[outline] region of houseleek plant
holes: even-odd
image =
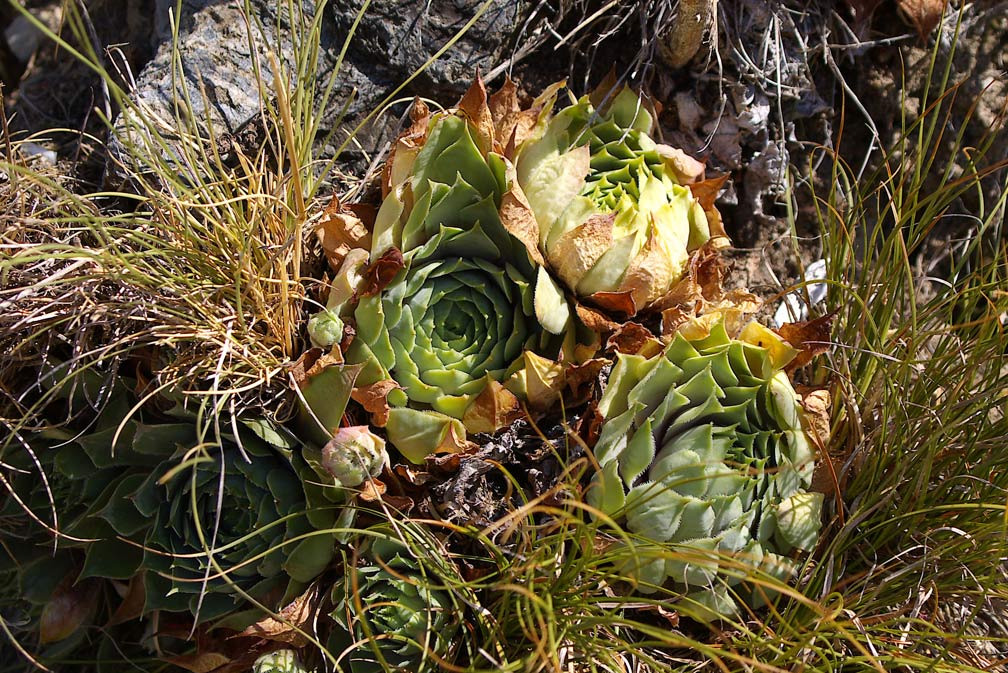
[[[640,591],[654,591],[668,581],[684,595],[679,607],[702,619],[735,615],[739,600],[757,606],[768,595],[756,585],[743,582],[745,568],[783,579],[793,568],[787,556],[793,549],[808,551],[816,546],[823,496],[809,491],[814,467],[814,452],[804,429],[801,403],[782,367],[797,353],[770,330],[752,322],[735,338],[729,337],[723,320],[689,323],[660,354],[650,358],[634,355],[619,355],[598,408],[605,419],[594,451],[600,468],[588,493],[588,501],[604,513],[621,519],[634,541],[625,570],[639,582]]]
[[[342,262],[332,288],[341,297],[308,327],[315,344],[336,345],[344,321],[354,324],[355,336],[341,355],[349,367],[356,367],[354,387],[387,386],[387,409],[376,418],[393,445],[410,460],[418,461],[435,450],[459,446],[469,432],[493,432],[515,418],[529,389],[529,377],[538,384],[543,362],[556,362],[562,351],[574,354],[578,327],[565,295],[541,263],[535,244],[516,235],[519,221],[533,218],[494,128],[480,81],[455,109],[430,115],[419,101],[414,108],[412,127],[400,137],[386,166],[382,202],[370,233],[369,261],[373,265],[401,253],[401,267],[383,287],[370,289],[350,253]],[[354,285],[352,294],[339,289]]]
[[[625,87],[596,106],[589,95],[541,120],[535,131],[517,148],[517,175],[538,223],[539,245],[553,271],[578,297],[591,299],[604,305],[613,303],[613,294],[621,294],[631,300],[629,314],[641,310],[665,295],[682,276],[690,254],[714,235],[723,234],[716,220],[712,229],[707,213],[688,185],[703,177],[703,165],[670,146],[658,144],[650,136],[655,123],[646,100]]]
[[[435,570],[397,538],[394,530],[388,526],[379,526],[372,529],[356,566],[350,568],[332,590],[332,599],[335,609],[331,615],[335,619],[334,645],[346,653],[352,673],[369,673],[388,670],[437,670],[430,662],[449,656],[455,633],[461,625],[459,610],[449,591],[441,588]]]

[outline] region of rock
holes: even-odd
[[[154,59],[141,71],[131,96],[138,109],[121,114],[110,142],[106,184],[119,185],[131,171],[144,172],[145,166],[136,166],[124,144],[144,141],[144,134],[136,123],[138,111],[167,138],[178,137],[178,126],[188,126],[206,138],[211,130],[226,151],[236,141],[246,148],[266,140],[259,121],[262,108],[274,105],[275,85],[267,54],[270,48],[281,57],[281,64],[286,73],[296,73],[295,50],[298,20],[311,22],[317,5],[311,0],[302,0],[302,17],[288,17],[284,6],[262,0],[250,0],[257,28],[252,29],[239,5],[201,0],[184,0],[177,55],[182,67],[173,79],[173,48],[168,12],[175,2],[159,0],[154,19],[155,33],[160,42]],[[466,0],[419,3],[409,0],[387,0],[373,3],[361,19],[339,70],[329,103],[322,113],[320,134],[336,129],[332,142],[319,150],[331,153],[398,85],[417,73],[402,94],[428,96],[444,102],[454,101],[466,88],[479,68],[486,70],[508,58],[508,50],[533,3],[522,0],[496,0],[448,50],[422,72],[417,72],[479,12],[483,0]],[[337,63],[345,39],[357,17],[359,2],[336,0],[325,7],[318,53],[315,87],[320,94]],[[351,160],[348,170],[361,171],[364,159],[394,133],[399,120],[388,114],[355,138],[361,147],[340,158]],[[184,92],[192,104],[192,120],[177,117],[173,95]]]

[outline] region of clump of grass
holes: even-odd
[[[3,339],[5,378],[20,414],[29,411],[31,397],[10,381],[50,361],[67,363],[65,374],[100,362],[112,377],[124,358],[139,359],[150,391],[172,389],[232,396],[234,404],[270,408],[283,418],[288,398],[284,365],[297,357],[303,346],[299,332],[306,302],[311,302],[320,274],[320,257],[311,244],[315,200],[323,183],[312,158],[322,108],[327,105],[332,82],[315,82],[320,17],[303,15],[300,4],[287,3],[283,8],[294,27],[289,69],[276,57],[259,66],[277,94],[276,104],[260,110],[266,146],[246,156],[235,143],[226,165],[220,139],[183,110],[193,108],[181,86],[175,120],[159,119],[132,101],[94,51],[76,52],[66,41],[50,36],[98,71],[120,116],[119,140],[127,160],[121,168],[132,191],[77,195],[53,185],[44,185],[52,203],[35,215],[41,225],[9,228],[0,271],[5,279]],[[86,20],[70,5],[66,21],[81,45],[88,45]],[[23,179],[41,187],[41,177],[27,172]],[[176,58],[174,75],[181,80],[181,64]]]

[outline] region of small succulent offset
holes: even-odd
[[[374,535],[363,556],[363,563],[351,571],[332,591],[332,601],[336,608],[331,615],[337,622],[336,637],[341,641],[351,640],[349,658],[350,670],[354,673],[369,673],[388,670],[440,670],[431,665],[432,657],[446,658],[459,625],[458,609],[448,592],[430,586],[436,579],[428,568],[386,527],[373,528]],[[341,650],[349,646],[341,642],[337,646]]]
[[[594,106],[589,95],[540,122],[537,130],[518,147],[516,163],[518,179],[538,222],[540,247],[553,270],[576,295],[607,307],[618,293],[632,301],[630,313],[641,310],[665,295],[682,276],[690,253],[713,237],[724,235],[716,216],[712,222],[688,185],[702,178],[703,165],[676,149],[654,142],[649,135],[655,123],[646,101],[625,87]]]
[[[353,488],[361,485],[369,478],[377,476],[390,460],[385,448],[385,441],[373,433],[368,426],[351,426],[338,429],[322,450],[321,464],[344,488]]]
[[[722,319],[688,324],[661,354],[651,358],[620,354],[598,407],[605,420],[594,451],[600,467],[588,494],[589,502],[607,514],[624,519],[626,530],[635,535],[632,561],[625,570],[638,579],[640,591],[653,591],[670,580],[684,595],[678,606],[698,619],[710,620],[737,614],[737,598],[757,607],[767,594],[741,581],[739,567],[746,567],[783,579],[793,571],[786,555],[794,549],[810,551],[817,542],[823,495],[808,491],[814,468],[814,453],[802,424],[803,410],[783,367],[797,353],[773,332],[752,322],[735,338],[729,337]]]
[[[251,673],[310,673],[308,669],[302,664],[296,653],[292,650],[279,650],[260,656],[254,663],[252,667]]]

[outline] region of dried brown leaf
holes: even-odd
[[[809,321],[786,323],[776,330],[781,337],[799,351],[798,355],[787,365],[786,370],[792,372],[810,363],[815,356],[827,352],[831,345],[832,324],[839,310],[833,312]]]
[[[337,351],[327,352],[320,348],[311,348],[303,353],[299,359],[291,365],[290,372],[296,385],[301,387],[316,375],[320,373],[328,367],[343,364],[342,354]]]
[[[608,317],[599,311],[579,303],[575,302],[575,311],[583,324],[591,330],[600,334],[608,334],[618,328],[619,324]]]
[[[506,230],[523,243],[531,259],[537,264],[541,266],[546,263],[538,247],[539,235],[539,227],[534,213],[516,179],[512,174],[510,182],[513,187],[501,197],[500,218]],[[509,173],[513,173],[513,167],[509,164]]]
[[[913,25],[922,40],[926,38],[938,24],[948,4],[948,0],[896,0],[897,8],[909,23]]]
[[[395,186],[391,184],[393,168],[396,164],[397,155],[401,152],[413,157],[426,140],[431,113],[428,106],[417,96],[410,111],[411,125],[397,139],[393,145],[382,171],[382,196],[384,200]]]
[[[564,372],[564,381],[569,392],[564,398],[564,403],[570,407],[578,406],[591,399],[600,373],[603,367],[611,362],[606,358],[596,358],[578,365],[572,365]]]
[[[488,104],[486,87],[478,71],[475,79],[458,104],[458,109],[463,112],[475,128],[476,132],[474,139],[484,156],[495,150],[496,141],[494,119]]]
[[[231,658],[219,652],[202,652],[197,653],[168,657],[164,658],[166,662],[185,669],[194,673],[212,673],[217,670],[222,668],[232,662]]]
[[[394,247],[390,247],[364,271],[361,287],[358,294],[361,298],[377,294],[387,286],[404,266],[404,260],[401,251]]]
[[[637,311],[637,306],[633,296],[633,292],[629,290],[615,292],[597,292],[586,298],[599,307],[611,313],[619,314],[625,317],[633,316]]]
[[[811,486],[812,491],[837,495],[837,503],[843,502],[840,497],[845,485],[839,481],[839,468],[849,456],[843,455],[831,455],[828,450],[831,432],[830,414],[831,398],[827,389],[804,386],[795,386],[803,409],[803,425],[807,435],[816,448],[816,464]]]
[[[352,399],[361,404],[372,416],[373,423],[378,427],[383,427],[387,424],[390,408],[387,399],[389,392],[402,387],[393,380],[387,379],[363,386],[354,388],[350,395]]]
[[[351,206],[345,206],[334,196],[324,210],[323,215],[315,229],[315,233],[330,266],[334,271],[338,271],[348,252],[354,248],[370,249],[371,245],[371,234],[374,224],[375,211],[372,206],[365,204],[355,204]]]
[[[107,626],[112,626],[128,622],[141,617],[145,604],[145,587],[143,574],[139,573],[131,578],[122,601],[108,621]]]
[[[467,431],[475,433],[492,433],[520,418],[523,414],[518,398],[498,382],[488,376],[486,385],[465,411],[463,418]]]
[[[723,175],[702,180],[689,185],[692,194],[697,200],[705,211],[713,208],[717,197],[724,185],[730,177],[728,173]]]
[[[593,448],[599,437],[604,418],[597,408],[597,403],[593,400],[587,409],[578,420],[574,428],[575,432],[584,442],[589,449]]]
[[[360,485],[358,496],[363,502],[374,502],[381,501],[387,490],[386,484],[382,481],[376,478],[370,478]]]
[[[556,262],[556,274],[569,285],[574,286],[589,271],[602,255],[613,246],[613,229],[616,213],[598,213],[588,217],[585,221],[559,237],[554,245],[551,256]],[[586,145],[574,152],[587,149]]]
[[[693,317],[693,312],[688,313],[678,306],[674,306],[661,311],[661,335],[663,339],[671,339],[674,334],[678,331],[680,327]]]
[[[638,354],[646,357],[650,357],[662,351],[663,345],[646,327],[634,322],[627,322],[620,326],[612,335],[607,342],[606,347],[619,353],[630,354]]]
[[[433,477],[427,472],[410,465],[400,464],[393,468],[394,474],[411,485],[416,486],[423,486],[431,481]]]
[[[499,90],[490,96],[489,105],[495,128],[495,138],[500,145],[498,152],[503,153],[503,147],[511,138],[522,114],[517,94],[517,87],[512,79],[508,76]]]
[[[724,228],[721,216],[715,205],[716,198],[730,176],[726,174],[721,176],[707,179],[688,185],[692,193],[703,209],[707,218],[710,235],[710,240],[707,244],[719,248],[723,248],[729,246],[730,242]]]
[[[88,579],[75,583],[76,571],[67,575],[60,583],[43,608],[39,623],[39,641],[43,644],[57,642],[70,636],[89,623],[96,613],[100,584],[97,579]]]
[[[661,293],[681,271],[668,255],[668,247],[660,241],[658,229],[655,227],[642,248],[630,263],[625,273],[619,289],[631,292],[634,307],[638,310],[646,307],[661,297]]]
[[[301,632],[309,630],[317,611],[319,596],[318,587],[314,585],[295,599],[278,613],[278,618],[268,616],[230,638],[251,637],[288,644],[294,647],[302,647],[308,644],[308,638]]]
[[[457,472],[465,453],[461,451],[453,453],[437,455],[430,455],[425,458],[425,464],[432,470],[442,474],[453,474]]]

